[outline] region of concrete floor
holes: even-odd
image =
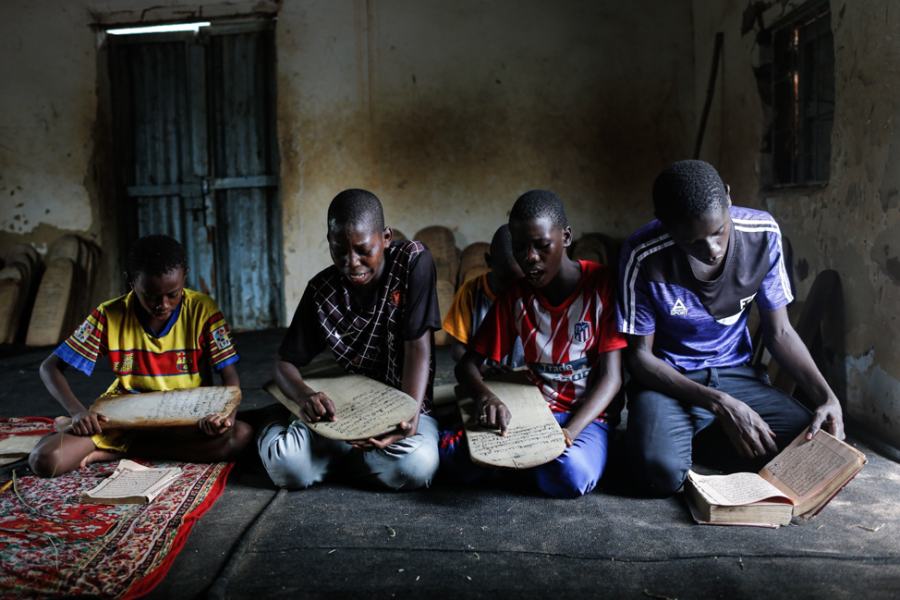
[[[479,487],[460,488],[438,482],[429,490],[406,493],[375,492],[334,483],[279,495],[257,464],[238,464],[218,502],[197,525],[167,577],[147,598],[205,598],[250,528],[254,536],[239,561],[231,563],[227,585],[215,588],[229,598],[267,597],[442,598],[544,597],[705,598],[897,598],[900,594],[900,466],[852,437],[850,441],[869,457],[869,465],[818,517],[776,530],[694,525],[681,498],[659,500],[631,497],[623,483],[621,464],[614,455],[600,489],[579,500],[554,500],[541,497],[514,477],[501,477]],[[4,416],[55,416],[60,411],[39,380],[37,368],[50,349],[5,348],[0,349],[0,405]],[[283,331],[238,333],[235,338],[243,359],[239,366],[244,394],[242,411],[271,403],[260,387],[266,380]],[[112,378],[108,365],[100,365],[91,379],[73,371],[69,377],[76,394],[87,402],[104,391]],[[447,383],[452,377],[448,348],[439,348],[438,380]]]

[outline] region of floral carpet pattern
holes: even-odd
[[[74,595],[89,595],[105,598],[136,598],[148,592],[162,579],[186,541],[192,526],[214,503],[221,494],[233,463],[203,464],[139,461],[149,467],[179,466],[184,473],[152,503],[141,505],[106,505],[81,503],[78,499],[81,493],[95,486],[114,471],[117,462],[99,463],[50,480],[33,476],[15,477],[15,483],[0,493],[0,598],[40,598]],[[38,422],[20,419],[0,419],[0,438],[36,430]],[[8,480],[0,480],[1,490]]]

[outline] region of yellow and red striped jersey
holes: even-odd
[[[143,310],[133,292],[104,303],[91,313],[75,332],[56,349],[55,354],[68,364],[90,375],[99,356],[107,356],[117,378],[106,393],[111,395],[132,392],[146,392],[214,385],[212,373],[239,361],[227,323],[215,301],[205,294],[184,289],[182,300],[163,331],[156,335],[142,321]]]

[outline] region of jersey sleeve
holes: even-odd
[[[623,247],[620,257],[617,302],[617,328],[619,332],[636,335],[650,335],[654,333],[656,318],[648,285],[641,269],[639,253],[633,250],[629,240]]]
[[[511,285],[504,289],[490,307],[484,319],[473,337],[469,346],[470,349],[495,361],[499,362],[510,353],[519,336],[513,322],[513,313],[515,302],[518,297],[518,285]]]
[[[434,264],[430,251],[426,248],[410,259],[406,307],[403,314],[403,329],[405,341],[417,340],[428,330],[441,330],[441,321],[436,286],[436,276]]]
[[[603,353],[623,348],[627,346],[626,338],[617,328],[616,286],[614,277],[610,269],[601,276],[597,284],[598,291],[601,301],[601,312],[597,330],[598,338],[597,353]]]
[[[442,329],[464,345],[468,345],[472,334],[471,328],[473,321],[475,290],[478,284],[478,277],[464,283],[456,293],[442,324]]]
[[[90,376],[95,366],[97,359],[108,354],[108,341],[106,332],[107,324],[107,316],[102,306],[91,313],[72,335],[67,338],[53,353],[69,365]]]
[[[319,326],[318,308],[315,302],[315,289],[311,282],[306,288],[279,350],[280,359],[300,367],[308,365],[315,357],[325,349],[326,342]]]
[[[794,300],[784,260],[781,232],[776,223],[774,231],[769,231],[767,236],[769,264],[769,269],[759,289],[756,299],[761,309],[771,312],[780,309]]]
[[[211,363],[215,371],[219,371],[228,366],[239,362],[240,358],[236,350],[229,327],[221,311],[215,301],[210,298],[208,308],[211,314],[206,323],[206,350],[209,354]]]

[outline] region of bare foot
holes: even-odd
[[[84,468],[93,463],[119,460],[125,456],[125,453],[101,449],[95,449],[82,459],[80,463],[80,468]]]
[[[72,422],[72,417],[60,416],[54,419],[53,427],[55,432],[63,433],[71,426]]]

